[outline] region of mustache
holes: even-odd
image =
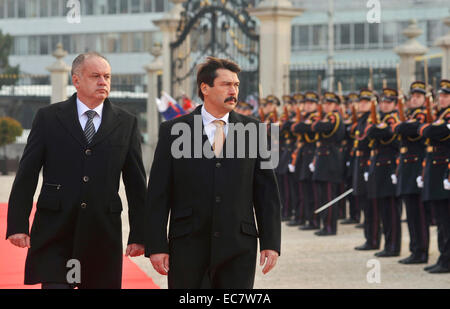
[[[229,102],[227,101],[232,101],[236,103],[237,102],[237,98],[234,96],[229,96],[231,97],[227,97],[224,101],[224,103]]]

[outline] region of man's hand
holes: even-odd
[[[126,249],[126,253],[125,256],[135,257],[138,256],[143,255],[145,251],[145,249],[144,245],[138,244],[129,244]]]
[[[29,236],[25,234],[15,234],[8,237],[8,240],[14,245],[21,248],[29,248],[31,247],[30,242],[30,236]]]
[[[160,274],[163,275],[167,275],[169,270],[169,254],[163,253],[159,253],[161,254],[154,254],[150,255],[150,260],[154,269]]]
[[[278,252],[277,252],[273,250],[262,250],[260,254],[260,266],[263,266],[265,262],[265,265],[262,271],[264,275],[265,274],[267,273],[275,267],[278,257]]]

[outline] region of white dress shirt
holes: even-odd
[[[214,141],[214,136],[216,128],[216,127],[212,122],[215,120],[221,120],[225,122],[224,128],[224,132],[225,136],[227,136],[228,130],[228,123],[229,113],[228,113],[221,118],[217,118],[212,115],[206,110],[204,104],[201,109],[201,114],[205,132],[211,145],[213,145]]]
[[[78,117],[81,127],[84,131],[88,118],[86,114],[84,113],[89,110],[90,110],[82,101],[77,98],[77,105]],[[102,118],[103,103],[102,103],[93,109],[96,113],[93,119],[93,123],[95,128],[96,133],[97,132],[100,126]]]

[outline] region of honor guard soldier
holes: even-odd
[[[249,103],[242,101],[241,101],[237,103],[235,110],[238,113],[246,116],[250,116],[252,117],[253,110],[253,106]]]
[[[301,196],[302,194],[305,217],[305,225],[300,227],[301,230],[311,230],[320,228],[320,219],[318,215],[314,214],[314,210],[318,208],[316,187],[312,179],[312,172],[309,167],[314,158],[316,143],[319,139],[319,133],[312,131],[311,125],[320,119],[317,110],[319,99],[317,92],[309,91],[304,94],[305,100],[303,107],[304,113],[298,116],[295,123],[292,126],[292,131],[300,136],[301,146],[301,151],[298,152],[295,166],[295,170],[298,177]]]
[[[290,127],[291,123],[290,120],[292,115],[291,114],[293,99],[290,95],[283,95],[282,99],[283,101],[283,108],[279,122],[280,126],[280,160],[278,165],[275,170],[282,190],[280,193],[282,197],[282,220],[289,220],[288,225],[299,225],[301,219],[300,214],[298,211],[298,182],[294,173],[290,171],[289,166],[292,155],[296,148],[296,136],[291,132]],[[293,220],[291,216],[295,216]]]
[[[353,193],[355,201],[364,212],[364,230],[365,242],[363,245],[355,247],[356,250],[375,250],[379,248],[380,240],[380,220],[377,205],[370,202],[368,198],[367,185],[364,175],[368,171],[370,154],[370,140],[367,133],[371,123],[370,114],[371,104],[371,100],[375,99],[374,91],[367,89],[361,89],[358,104],[358,110],[359,116],[357,124],[354,128],[354,134],[355,138],[354,143],[354,156],[352,180],[354,189]]]
[[[352,173],[354,152],[353,147],[354,136],[352,133],[352,127],[356,125],[356,114],[353,115],[354,104],[357,104],[359,97],[358,93],[351,92],[345,98],[345,106],[343,118],[344,118],[345,136],[341,143],[341,147],[343,156],[344,182],[343,180],[344,188],[340,189],[342,193],[352,188]],[[361,209],[358,208],[353,195],[349,194],[344,200],[344,204],[347,200],[349,204],[349,217],[341,222],[341,224],[356,224],[360,222]]]
[[[340,99],[335,93],[325,91],[322,106],[318,107],[319,120],[315,121],[312,125],[312,131],[319,134],[311,169],[313,173],[312,179],[316,184],[319,208],[337,196],[339,182],[341,184],[343,177],[343,171],[340,162],[342,159],[339,150],[339,146],[341,141],[344,136],[344,127],[341,115],[338,110]],[[320,214],[324,228],[314,233],[319,236],[335,235],[337,231],[337,219],[338,209],[335,207],[329,207]]]
[[[425,123],[426,115],[424,107],[426,90],[424,82],[416,81],[410,85],[410,98],[407,104],[408,106],[407,120],[400,123],[395,127],[394,132],[399,135],[400,143],[400,152],[396,172],[392,177],[393,182],[396,183],[396,194],[403,200],[406,210],[408,227],[410,238],[410,243],[409,248],[411,252],[410,256],[399,261],[399,263],[406,264],[410,264],[427,263],[428,259],[429,239],[429,208],[425,208],[421,199],[421,188],[418,187],[416,179],[421,174],[422,168],[422,163],[425,153],[424,138],[417,133],[420,126]]]
[[[379,120],[373,103],[370,117],[372,124],[368,131],[368,136],[370,141],[369,145],[371,148],[368,175],[368,196],[378,209],[382,220],[385,243],[383,251],[374,254],[378,257],[386,257],[399,256],[401,247],[401,201],[396,195],[396,189],[391,180],[391,175],[395,173],[396,165],[396,158],[398,154],[398,142],[397,137],[390,128],[399,122],[395,109],[398,96],[397,90],[386,88],[382,90],[382,96],[380,104],[380,108]]]
[[[419,134],[425,138],[426,147],[425,164],[423,171],[423,176],[419,176],[418,183],[422,183],[422,200],[425,204],[425,207],[434,207],[436,214],[438,237],[438,247],[440,252],[440,256],[437,263],[424,268],[430,273],[450,273],[450,202],[449,204],[450,190],[445,190],[443,180],[445,176],[450,160],[450,80],[441,80],[438,101],[439,112],[437,116],[437,120],[432,123],[426,123],[419,128]],[[427,106],[427,113],[431,110],[430,106]]]

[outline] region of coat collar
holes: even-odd
[[[88,146],[83,130],[81,127],[78,117],[76,102],[77,95],[75,92],[69,99],[61,103],[57,111],[57,116],[63,125],[70,133],[73,138],[77,140],[82,147]],[[99,143],[107,137],[121,122],[120,116],[117,110],[117,108],[112,105],[107,97],[104,102],[102,121],[98,130],[94,136],[91,143],[89,144],[90,148]]]

